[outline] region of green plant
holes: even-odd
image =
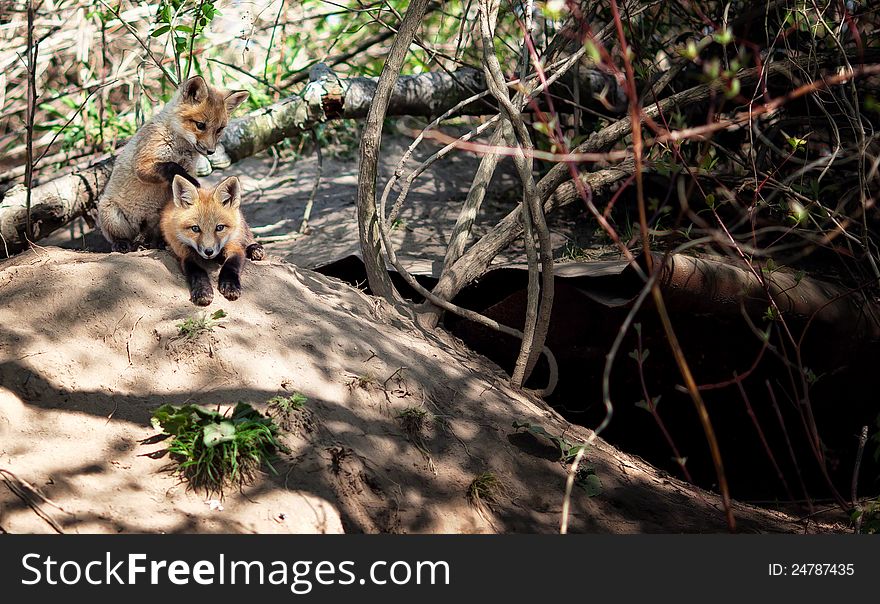
[[[536,436],[544,438],[551,441],[559,448],[560,454],[559,461],[565,462],[569,462],[574,459],[580,449],[587,445],[581,444],[575,444],[568,441],[564,438],[553,435],[548,432],[542,427],[537,425],[526,423],[522,423],[514,421],[512,426],[518,430],[525,430]]]
[[[289,396],[274,396],[267,401],[268,407],[272,414],[280,423],[282,428],[286,431],[291,431],[295,425],[301,424],[303,419],[302,413],[305,411],[305,405],[308,399],[298,391]]]
[[[92,93],[81,92],[82,101],[79,103],[70,96],[64,95],[58,100],[67,110],[62,110],[45,103],[40,103],[40,108],[51,117],[43,123],[35,124],[34,131],[54,132],[60,142],[62,151],[71,151],[87,144],[98,144],[103,151],[112,151],[114,139],[127,138],[134,134],[136,127],[133,114],[120,115],[112,105],[105,105],[102,113]],[[113,133],[109,138],[106,133]]]
[[[308,398],[297,392],[287,397],[279,396],[275,396],[268,400],[267,403],[269,407],[274,408],[283,413],[288,414],[295,411],[299,411],[304,408]]]
[[[344,161],[355,159],[358,153],[358,147],[360,140],[360,130],[356,120],[344,119],[319,125],[316,130],[319,143],[325,156]]]
[[[587,444],[574,444],[564,438],[553,435],[546,431],[543,427],[527,423],[520,423],[515,421],[512,426],[518,430],[523,429],[537,436],[551,441],[559,448],[560,456],[559,461],[567,464],[573,462],[581,449],[586,448]],[[576,470],[574,483],[585,491],[589,497],[593,497],[601,493],[601,483],[594,467],[589,464],[583,464]]]
[[[575,484],[584,490],[589,497],[594,497],[600,494],[602,490],[602,486],[599,477],[594,468],[591,464],[585,464],[576,470],[575,479]]]
[[[572,242],[566,243],[566,245],[557,261],[566,262],[583,262],[590,261],[590,257],[587,253],[585,249]]]
[[[177,465],[171,467],[195,489],[204,489],[208,493],[216,492],[222,494],[224,488],[231,485],[243,486],[251,482],[264,463],[272,473],[277,473],[271,463],[277,456],[277,452],[287,450],[276,438],[278,429],[272,420],[259,413],[248,404],[239,402],[229,416],[198,405],[175,406],[168,404],[162,406],[153,413],[151,420],[152,425],[173,437],[166,451]]]
[[[507,493],[507,486],[492,472],[487,471],[476,477],[470,484],[467,491],[467,498],[470,503],[476,507],[490,506],[499,503]]]
[[[185,0],[162,0],[158,6],[156,14],[156,27],[149,36],[156,38],[167,34],[167,43],[171,44],[178,75],[182,76],[181,80],[188,76],[194,62],[194,56],[193,49],[196,38],[202,34],[214,17],[220,15],[213,2],[206,0],[191,1]],[[181,70],[181,58],[188,53],[188,64],[185,70]],[[181,22],[188,17],[190,25],[186,25]]]
[[[194,339],[204,332],[209,331],[221,323],[221,319],[227,317],[227,313],[221,309],[208,316],[207,313],[203,313],[199,316],[189,318],[177,324],[178,332],[178,337],[187,340]]]
[[[865,534],[880,534],[880,498],[878,498],[867,502],[858,509],[854,510],[851,515],[852,522],[856,525],[858,532]]]

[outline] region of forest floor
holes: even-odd
[[[193,339],[179,339],[177,324],[204,311],[191,305],[183,276],[167,251],[149,250],[124,255],[104,253],[100,236],[75,226],[35,249],[0,263],[0,467],[6,480],[31,485],[55,505],[0,488],[0,532],[48,532],[54,529],[30,507],[36,506],[66,532],[426,532],[443,533],[559,531],[567,469],[552,441],[512,425],[525,422],[569,443],[583,443],[593,436],[588,429],[568,423],[539,399],[507,387],[505,375],[496,365],[442,331],[426,332],[358,289],[309,269],[358,252],[354,212],[356,161],[327,158],[308,237],[267,245],[269,259],[245,267],[242,299],[231,303],[217,294],[207,312],[223,309],[228,315],[219,326]],[[163,445],[141,443],[158,433],[150,425],[151,412],[164,403],[195,403],[225,408],[243,400],[266,412],[269,398],[295,392],[309,397],[304,409],[279,419],[289,451],[276,466],[278,475],[264,474],[251,486],[227,492],[223,499],[190,490],[166,470],[167,460],[147,457]],[[596,437],[584,458],[602,485],[596,493],[575,484],[571,501],[571,532],[721,532],[727,528],[718,496],[680,481]],[[470,180],[475,160],[463,156],[444,161],[418,181],[394,234],[403,256],[434,271]],[[315,159],[278,163],[265,156],[242,161],[207,181],[237,173],[245,183],[245,215],[256,228],[286,220],[267,236],[296,230],[313,182]],[[806,532],[840,530],[841,526],[736,503],[735,512],[741,532]],[[558,214],[551,223],[558,256],[570,246],[587,247],[574,209]],[[509,185],[511,195],[488,198],[477,234],[514,206],[516,180],[502,170],[499,190]],[[475,480],[489,471],[501,486],[478,502],[468,497]],[[426,413],[422,432],[406,432],[399,414],[413,408]],[[387,175],[404,147],[391,140],[383,164]]]

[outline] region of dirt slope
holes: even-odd
[[[587,438],[588,431],[566,424],[539,402],[509,389],[498,369],[441,333],[422,333],[379,302],[344,284],[275,259],[248,266],[243,277],[244,296],[232,304],[218,295],[208,312],[222,308],[229,314],[222,327],[193,341],[175,340],[177,322],[201,312],[189,303],[184,280],[166,251],[98,255],[43,247],[0,264],[0,468],[33,485],[64,510],[41,506],[68,532],[549,532],[558,530],[566,472],[551,446],[529,435],[516,434],[512,422],[531,422],[575,442]],[[279,466],[280,476],[265,476],[243,492],[228,492],[221,510],[162,471],[165,462],[142,456],[161,447],[138,442],[155,434],[148,421],[152,410],[164,403],[232,404],[243,399],[263,410],[269,397],[296,391],[309,397],[306,414],[294,418],[284,439],[292,451]],[[602,481],[602,492],[592,499],[576,487],[572,505],[571,530],[598,532],[700,532],[726,529],[717,496],[685,486],[598,440],[587,456]],[[0,483],[0,532],[50,532],[50,526]],[[465,497],[470,482],[485,470],[495,473],[507,485],[507,496],[492,509],[476,510]],[[738,506],[739,528],[744,531],[804,531],[804,525],[784,515]],[[406,438],[396,415],[408,407],[424,408],[432,419],[421,450]]]

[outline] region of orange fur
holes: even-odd
[[[173,198],[162,211],[160,225],[162,234],[168,246],[181,263],[181,268],[190,281],[192,302],[201,305],[210,304],[213,294],[207,274],[201,266],[203,260],[219,260],[223,262],[217,288],[227,299],[234,300],[240,296],[241,290],[239,276],[245,257],[258,260],[263,257],[262,246],[254,242],[252,234],[240,211],[241,186],[237,177],[230,177],[224,180],[213,190],[197,188],[181,176],[175,176],[172,185]]]
[[[139,130],[120,152],[115,161],[112,174],[98,202],[98,216],[101,229],[116,251],[127,251],[138,238],[158,238],[160,213],[166,202],[171,198],[170,181],[175,173],[193,175],[196,153],[212,154],[232,112],[249,94],[243,91],[226,92],[211,87],[199,75],[185,81],[168,104]]]

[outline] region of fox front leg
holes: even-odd
[[[210,305],[213,299],[213,288],[207,271],[203,268],[191,258],[186,258],[181,261],[181,266],[190,286],[190,298],[193,303],[199,306],[206,306]]]
[[[263,246],[259,242],[255,241],[253,234],[246,222],[243,224],[244,236],[245,254],[247,258],[253,261],[258,261],[264,259],[265,253]]]
[[[173,182],[175,175],[179,175],[186,179],[196,187],[200,187],[199,181],[188,173],[181,165],[176,162],[158,162],[155,167],[155,173],[158,174],[160,178],[168,182]]]
[[[218,283],[218,289],[222,295],[231,301],[237,300],[241,294],[240,272],[245,258],[245,251],[238,245],[228,245],[224,251],[225,257],[224,263],[220,271]]]

